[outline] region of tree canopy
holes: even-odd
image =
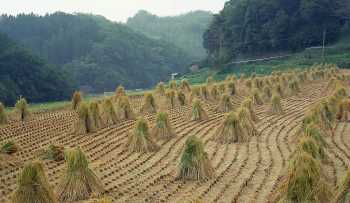
[[[337,39],[341,27],[344,22],[344,13],[350,13],[349,7],[346,9],[347,4],[340,0],[336,1],[332,0],[231,0],[226,3],[224,8],[214,19],[206,31],[203,36],[204,40],[203,44],[209,53],[208,61],[213,64],[221,64],[226,63],[236,58],[251,56],[256,56],[271,53],[278,53],[288,51],[297,51],[306,47],[315,46],[321,46],[323,38],[323,33],[327,31],[327,42],[331,42]]]
[[[204,11],[196,11],[181,15],[177,16],[160,17],[153,15],[146,11],[140,10],[135,16],[128,19],[127,24],[130,27],[138,31],[143,33],[151,38],[163,40],[173,44],[178,47],[185,51],[187,55],[191,57],[192,60],[200,60],[206,57],[206,53],[203,44],[202,35],[209,25],[213,17],[212,13]]]
[[[128,88],[145,88],[155,84],[160,80],[164,80],[170,78],[170,73],[175,72],[181,73],[186,71],[190,60],[182,50],[167,42],[160,40],[151,39],[140,33],[133,30],[125,25],[112,22],[101,16],[82,14],[69,14],[58,12],[57,13],[40,16],[32,14],[23,14],[16,16],[12,16],[2,15],[0,23],[0,31],[4,32],[19,43],[28,48],[50,63],[55,65],[58,69],[66,71],[80,87],[84,86],[94,92],[112,91],[120,84]]]
[[[54,68],[54,66],[48,65],[45,61],[34,55],[28,50],[16,44],[4,34],[0,33],[0,102],[3,102],[7,105],[13,105],[20,96],[27,98],[31,102],[38,102],[60,100],[70,97],[72,90],[72,81],[69,80],[69,76],[62,71]]]

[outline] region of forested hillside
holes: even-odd
[[[47,63],[31,53],[31,52],[17,45],[4,34],[0,33],[0,102],[4,102],[7,105],[13,105],[15,102],[21,95],[25,97],[31,102],[36,102],[60,100],[69,98],[72,92],[72,81],[68,80],[69,76],[61,71],[56,69],[52,66],[48,65]]]
[[[9,37],[11,37],[32,50],[47,61],[68,72],[78,84],[95,92],[112,91],[118,84],[122,84],[129,88],[142,88],[151,86],[160,80],[168,79],[171,72],[184,72],[190,60],[183,51],[171,44],[163,41],[151,39],[142,34],[136,32],[124,25],[111,22],[103,17],[99,16],[80,14],[73,15],[59,12],[53,14],[44,16],[29,15],[7,16],[2,16],[0,23],[0,31],[7,33]]]
[[[337,40],[340,32],[346,21],[350,19],[350,5],[349,1],[337,0],[268,0],[231,0],[226,3],[224,8],[215,18],[204,35],[204,47],[209,51],[208,62],[215,65],[226,63],[236,58],[242,58],[252,56],[267,55],[270,53],[275,53],[299,51],[306,47],[322,45],[324,35],[327,44],[331,43]]]
[[[161,39],[171,43],[183,49],[190,56],[194,59],[197,60],[203,59],[206,55],[205,49],[203,47],[203,43],[202,36],[204,32],[207,28],[213,18],[213,14],[209,12],[203,11],[197,11],[178,16],[160,17],[151,14],[146,11],[141,10],[133,17],[128,19],[127,25],[134,29],[143,33],[152,38],[157,39]]]

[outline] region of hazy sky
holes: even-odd
[[[164,16],[181,14],[189,11],[198,10],[205,10],[214,12],[218,12],[223,8],[225,0],[0,0],[0,14],[8,14],[29,13],[42,14],[51,13],[59,10],[60,11],[71,13],[76,12],[82,12],[102,15],[112,20],[125,22],[127,18],[133,16],[138,10],[143,9],[157,15]]]

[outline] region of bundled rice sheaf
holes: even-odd
[[[216,101],[218,100],[219,96],[219,92],[217,86],[218,85],[212,85],[212,87],[210,89],[210,99],[215,102]]]
[[[156,87],[155,92],[156,95],[161,96],[165,96],[165,88],[166,90],[165,85],[163,82],[159,82]]]
[[[280,99],[281,98],[277,95],[273,95],[271,99],[271,111],[273,114],[280,115],[284,113],[284,111],[283,111]]]
[[[177,84],[175,80],[171,80],[169,83],[169,88],[175,90],[177,89]]]
[[[318,143],[315,139],[310,136],[303,136],[300,140],[297,149],[297,151],[304,152],[312,156],[314,159],[319,160],[323,160],[325,157],[325,153],[323,147],[320,145]]]
[[[57,198],[48,182],[47,176],[45,174],[43,165],[39,162],[31,162],[26,164],[20,173],[18,177],[17,183],[17,187],[12,196],[11,203],[58,203]]]
[[[280,83],[277,83],[274,88],[274,92],[280,96],[282,99],[284,96],[284,92],[282,87]]]
[[[251,79],[249,79],[245,81],[245,86],[250,89],[252,87],[252,83]]]
[[[88,105],[85,103],[81,103],[78,108],[78,119],[75,125],[75,133],[80,134],[86,134],[90,133],[95,132],[96,128],[93,121]]]
[[[222,94],[226,92],[226,87],[225,83],[220,83],[218,87],[219,92]]]
[[[216,111],[224,113],[231,111],[233,108],[233,106],[231,102],[231,97],[230,99],[229,95],[225,94],[221,96],[218,106],[216,107]]]
[[[346,203],[350,202],[350,171],[347,171],[345,176],[341,182],[337,187],[334,200],[334,203]]]
[[[201,97],[201,91],[200,87],[196,86],[194,88],[193,86],[190,97],[190,101],[193,101],[195,99],[200,99]]]
[[[167,107],[172,108],[174,108],[175,107],[177,102],[176,101],[176,95],[175,91],[170,89],[171,90],[166,91],[166,101]]]
[[[343,99],[340,103],[338,107],[336,116],[337,120],[344,122],[346,122],[350,121],[350,99]]]
[[[257,131],[254,123],[250,115],[249,110],[245,107],[240,107],[237,112],[238,116],[238,119],[241,126],[245,134],[246,134],[251,137],[252,136],[256,136],[258,135],[258,131]]]
[[[196,99],[193,101],[192,108],[192,109],[189,117],[191,121],[200,121],[208,119],[208,116],[206,112],[203,108],[201,104],[200,100]]]
[[[263,91],[263,97],[265,101],[270,101],[270,100],[272,96],[272,92],[270,86],[266,86],[268,85],[264,86]]]
[[[64,147],[55,145],[54,144],[50,144],[47,148],[42,151],[41,156],[43,159],[47,159],[56,161],[60,161],[64,160]]]
[[[25,121],[29,120],[29,119],[31,115],[28,108],[28,104],[25,98],[20,98],[15,105],[15,106],[17,113],[18,116],[20,121]]]
[[[230,81],[227,85],[227,91],[230,96],[234,96],[236,93],[236,87],[235,83],[231,81],[231,83]]]
[[[180,106],[185,106],[186,104],[186,96],[183,92],[183,90],[182,92],[181,90],[177,92],[177,96]]]
[[[107,126],[113,125],[118,123],[120,119],[119,118],[116,110],[113,104],[111,99],[109,98],[110,99],[105,99],[103,102],[103,112],[102,117],[103,123]]]
[[[318,114],[320,123],[319,123],[324,130],[330,132],[333,136],[334,127],[335,115],[334,111],[333,113],[330,106],[326,100],[323,100],[317,107]]]
[[[100,128],[104,127],[102,116],[100,109],[100,107],[98,103],[94,101],[90,103],[89,110],[91,115],[92,123],[93,121],[93,126],[97,127],[96,128],[96,129],[100,129]]]
[[[154,97],[153,96],[151,93],[146,93],[144,96],[144,100],[143,105],[140,112],[144,114],[147,114],[156,113],[157,109]]]
[[[1,147],[0,152],[6,154],[12,154],[18,151],[18,147],[14,141],[8,141],[4,143]]]
[[[213,77],[211,76],[209,76],[206,81],[207,85],[213,85],[211,84],[215,83],[215,81]]]
[[[183,79],[180,84],[180,88],[184,93],[188,93],[191,92],[191,88],[189,82],[185,79]]]
[[[0,126],[3,125],[7,124],[8,122],[7,114],[6,113],[5,107],[0,101]]]
[[[259,90],[255,88],[255,89],[252,90],[251,96],[253,103],[253,104],[258,105],[263,105],[263,101],[260,95]]]
[[[288,176],[284,181],[276,198],[274,202],[296,202],[300,203],[304,202],[317,203],[329,203],[333,198],[333,194],[329,187],[325,181],[321,169],[320,162],[307,153],[303,152],[298,152],[291,163],[289,167]]]
[[[207,86],[203,85],[200,87],[201,97],[203,100],[209,100],[210,98],[209,99],[209,94]]]
[[[132,109],[130,104],[129,99],[127,96],[121,96],[117,103],[117,115],[119,119],[126,120],[132,120],[136,118],[136,117]]]
[[[118,99],[124,96],[126,96],[126,93],[124,87],[121,85],[119,85],[116,90],[115,93],[115,99],[114,97],[115,101],[118,101]]]
[[[255,112],[255,111],[252,100],[249,98],[247,98],[243,101],[242,106],[243,107],[244,107],[248,109],[249,111],[250,117],[253,121],[257,122],[259,120]]]
[[[187,139],[185,144],[185,148],[182,154],[180,162],[179,167],[178,179],[187,180],[194,180],[205,181],[213,177],[214,177],[214,170],[208,158],[208,156],[204,149],[204,145],[197,137],[192,136]]]
[[[308,123],[304,129],[303,134],[303,135],[307,137],[309,137],[315,140],[319,146],[323,147],[327,146],[325,139],[324,141],[324,136],[321,130],[316,124],[312,123],[309,124]]]
[[[216,132],[214,139],[216,141],[223,144],[230,143],[240,142],[244,142],[248,140],[247,134],[245,134],[242,128],[238,117],[236,113],[232,112],[227,115],[226,116],[223,122],[219,127]]]
[[[294,94],[300,91],[299,85],[297,81],[295,80],[290,80],[292,81],[288,82],[288,87],[291,94]]]
[[[153,152],[158,150],[159,148],[153,139],[154,139],[149,132],[149,129],[148,124],[146,120],[142,118],[138,118],[138,120],[136,121],[134,129],[130,131],[126,147],[131,151],[134,152]]]
[[[154,126],[151,131],[152,136],[153,138],[166,140],[170,139],[175,136],[175,134],[172,128],[169,120],[168,113],[164,112],[159,112],[157,115],[156,122]]]
[[[94,195],[99,196],[104,192],[103,186],[99,179],[95,174],[89,167],[88,161],[85,155],[80,148],[70,150],[66,150],[65,155],[66,164],[66,168],[64,172],[58,185],[57,192],[60,202],[73,202],[82,200],[86,200]]]
[[[341,100],[342,99],[347,97],[348,96],[345,88],[343,85],[338,85],[340,86],[337,86],[335,90],[333,95],[337,98]]]
[[[73,110],[77,110],[79,106],[82,101],[82,95],[80,91],[76,91],[73,93],[72,100],[72,108]]]

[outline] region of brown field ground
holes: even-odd
[[[106,191],[105,195],[115,202],[188,202],[200,199],[204,202],[267,202],[270,196],[275,190],[282,176],[286,174],[289,161],[296,145],[296,135],[305,113],[310,107],[328,95],[326,80],[318,80],[303,85],[299,93],[281,100],[282,106],[285,113],[281,115],[272,115],[269,111],[270,104],[266,103],[255,107],[259,120],[255,124],[260,135],[249,138],[248,142],[223,145],[211,140],[225,115],[214,110],[218,102],[202,101],[210,119],[203,121],[187,121],[191,106],[179,106],[168,110],[171,123],[176,133],[176,137],[166,141],[158,141],[161,150],[153,153],[133,153],[127,150],[125,145],[129,131],[133,128],[135,121],[128,120],[87,135],[77,135],[72,132],[72,125],[77,119],[77,115],[74,111],[66,109],[53,112],[37,113],[27,122],[20,122],[12,121],[7,125],[0,127],[0,144],[11,139],[19,146],[19,151],[12,155],[19,164],[0,167],[0,202],[7,202],[11,197],[11,193],[16,189],[16,177],[26,161],[37,159],[37,151],[53,143],[67,148],[71,147],[80,146],[87,156],[90,162],[90,166],[101,180]],[[215,177],[205,182],[199,182],[176,180],[179,162],[186,138],[194,134],[203,141],[205,148],[215,172]],[[325,167],[330,179],[329,183],[334,186],[338,183],[350,166],[350,125],[346,122],[338,122],[335,129],[335,136],[325,138],[328,145],[326,152],[329,157],[330,163]],[[47,160],[43,160],[50,183],[55,190],[65,165],[63,161],[58,162]],[[236,109],[247,95],[244,85],[240,84],[238,88],[237,94],[232,97],[232,103]],[[142,103],[142,96],[129,97],[134,111],[138,113]],[[145,116],[151,125],[155,122],[155,113]]]

